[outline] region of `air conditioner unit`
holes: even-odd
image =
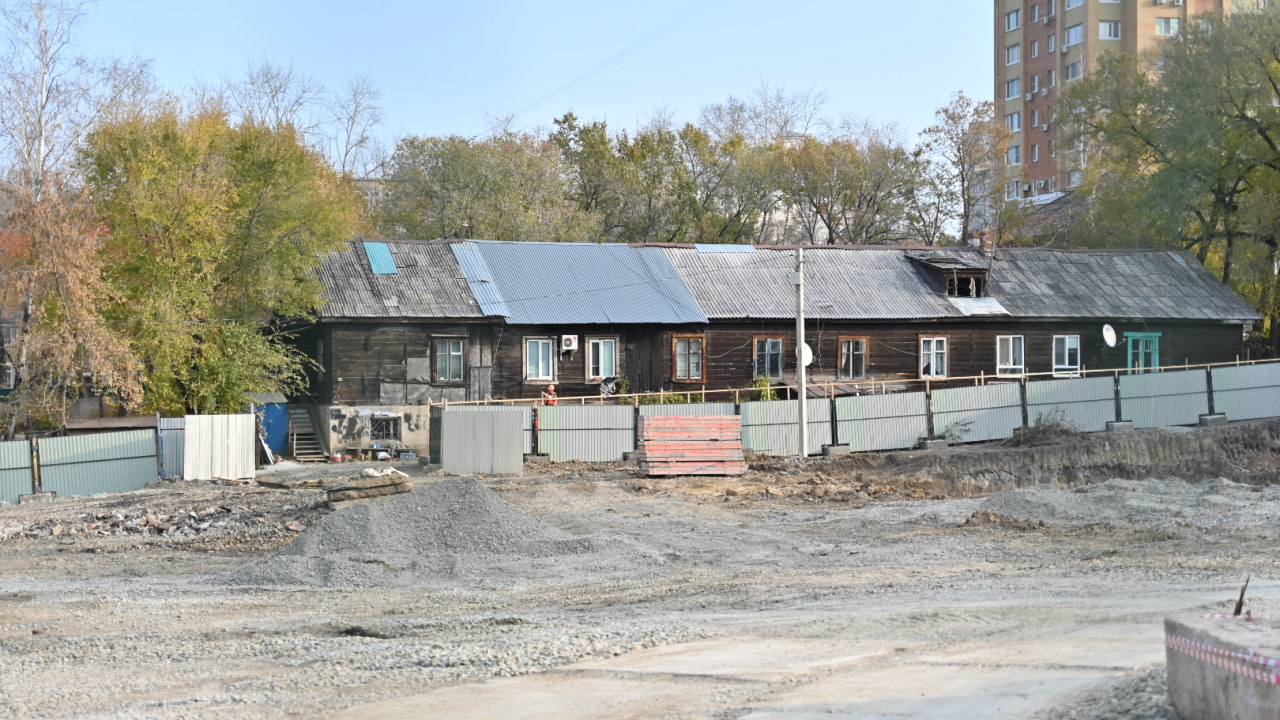
[[[1049,123],[1045,123],[1041,125],[1041,130],[1047,132],[1049,129]]]
[[[1028,183],[1024,183],[1022,186],[1022,191],[1025,192],[1030,192],[1032,186]]]
[[[1172,4],[1176,6],[1180,6],[1183,5],[1183,0],[1173,0]]]
[[[1024,101],[1028,102],[1032,100],[1034,96],[1034,93],[1027,93],[1024,97]]]
[[[1071,47],[1070,45],[1065,45],[1065,44],[1061,46],[1061,53],[1065,55],[1066,54],[1070,51]]]
[[[1048,88],[1044,88],[1040,90],[1041,97],[1046,96],[1047,96],[1048,92]]]
[[[1037,191],[1042,190],[1047,186],[1047,180],[1037,180],[1035,184],[1036,184]]]
[[[1044,25],[1048,25],[1049,24],[1051,20],[1051,16],[1046,16],[1041,19],[1041,23]]]
[[[1165,0],[1155,0],[1155,4],[1160,5],[1161,5],[1165,4]]]
[[[579,347],[579,340],[577,335],[562,335],[560,339],[560,348],[561,352],[566,352],[577,351]]]

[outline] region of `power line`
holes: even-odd
[[[701,0],[692,6],[613,55],[561,86],[516,112],[513,118],[521,116],[530,111],[596,77],[612,67],[630,58],[649,45],[685,25],[722,0]]]

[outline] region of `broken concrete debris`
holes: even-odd
[[[358,475],[325,485],[329,506],[334,509],[340,509],[362,501],[410,492],[413,487],[406,474],[393,468],[378,470],[367,468]]]

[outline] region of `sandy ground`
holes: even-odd
[[[1229,610],[1245,578],[1252,577],[1246,606],[1261,614],[1280,612],[1280,487],[1207,479],[1115,480],[1074,489],[1026,488],[983,497],[920,497],[919,491],[858,481],[852,465],[785,469],[775,464],[741,478],[640,478],[628,466],[534,466],[524,478],[483,478],[463,497],[441,494],[454,480],[406,466],[418,487],[398,502],[432,502],[467,520],[450,526],[449,550],[423,557],[422,529],[402,515],[366,510],[369,526],[343,563],[373,566],[393,581],[375,585],[329,580],[280,585],[252,573],[303,534],[351,530],[325,507],[318,489],[176,483],[136,493],[0,508],[0,716],[42,718],[749,718],[755,720],[934,718],[1175,718],[1158,685],[1164,654],[1161,620],[1171,613]],[[266,477],[278,483],[352,472],[351,466],[282,467]],[[536,550],[485,530],[490,523],[540,535]]]

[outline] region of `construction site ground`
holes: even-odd
[[[282,465],[264,470],[254,484],[170,481],[133,493],[0,506],[0,716],[22,718],[738,718],[757,720],[967,718],[1178,720],[1164,693],[1162,619],[1169,614],[1230,612],[1247,577],[1246,609],[1265,616],[1280,613],[1280,423],[1254,423],[1214,429],[1143,430],[1114,435],[1024,437],[1021,443],[806,460],[756,458],[740,477],[639,477],[634,465],[531,462],[522,477],[449,477],[428,467],[399,463],[415,490],[330,512],[316,483],[357,473],[366,464]]]

